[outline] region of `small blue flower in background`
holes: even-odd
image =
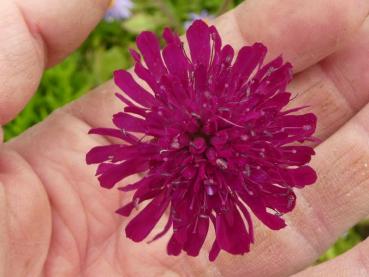
[[[186,31],[192,23],[196,20],[200,19],[201,20],[207,21],[209,19],[214,19],[215,17],[214,15],[208,14],[210,13],[206,10],[203,10],[199,13],[201,14],[193,13],[189,13],[187,22],[186,20],[184,24]]]
[[[112,0],[110,6],[110,7],[106,13],[104,19],[109,22],[111,22],[115,20],[120,20],[125,19],[131,16],[131,9],[133,8],[133,4],[131,0]]]

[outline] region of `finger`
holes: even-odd
[[[349,40],[346,46],[317,64],[297,75],[288,90],[295,92],[297,96],[291,104],[294,106],[310,105],[312,110],[319,118],[318,126],[316,136],[323,140],[325,139],[341,126],[369,101],[369,60],[365,58],[369,55],[369,19],[367,18],[362,26],[355,36]]]
[[[338,276],[347,277],[351,276],[360,277],[364,277],[369,276],[369,256],[368,251],[369,243],[369,239],[367,239],[346,253],[334,259],[324,263],[317,266],[312,267],[299,273],[295,275],[295,277],[324,276]]]
[[[275,0],[249,0],[216,20],[215,24],[222,35],[223,41],[232,45],[237,49],[244,45],[257,41],[265,42],[269,49],[271,57],[283,53],[285,58],[294,64],[295,70],[299,71],[317,62],[337,49],[343,43],[359,28],[369,9],[369,2],[361,0],[349,1],[319,1],[299,2],[288,0],[282,2]],[[73,105],[74,113],[92,126],[104,126],[109,124],[112,113],[121,109],[121,104],[116,99],[112,92],[117,90],[110,82]],[[335,24],[331,23],[331,18],[335,18]],[[97,111],[95,107],[100,107]]]
[[[88,0],[70,1],[48,0],[15,0],[16,3],[29,29],[30,33],[36,37],[35,39],[39,41],[47,51],[43,53],[46,58],[46,62],[47,66],[53,65],[65,57],[82,43],[104,14],[111,0]]]
[[[276,0],[255,0],[253,1],[246,1],[240,8],[235,11],[236,24],[240,31],[241,37],[248,42],[260,41],[266,44],[270,49],[270,56],[274,57],[283,53],[284,58],[292,63],[296,71],[300,71],[336,51],[359,27],[368,13],[369,2],[365,0],[354,1],[350,2],[342,0],[334,1],[329,0],[319,1],[298,1],[288,0],[283,2]],[[227,31],[232,31],[228,27]],[[227,26],[225,22],[223,26]]]
[[[42,74],[45,67],[52,65],[59,61],[78,46],[86,37],[102,16],[110,0],[100,0],[96,1],[86,0],[75,1],[39,0],[28,0],[10,1],[0,1],[0,39],[1,43],[0,50],[0,81],[1,85],[0,92],[0,124],[4,124],[13,118],[21,110],[37,88]]]

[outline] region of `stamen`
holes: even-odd
[[[221,158],[218,158],[216,161],[216,163],[220,168],[224,170],[228,168],[228,164],[227,161]]]

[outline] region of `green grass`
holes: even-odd
[[[159,1],[143,0],[136,0],[132,17],[125,21],[109,23],[101,22],[82,46],[59,65],[45,72],[38,90],[33,98],[17,118],[4,127],[6,140],[18,135],[31,126],[42,120],[55,109],[79,97],[92,88],[111,78],[113,70],[120,68],[129,68],[132,62],[127,50],[134,45],[134,41],[137,34],[144,30],[151,30],[159,34],[164,26],[170,26],[179,32],[183,32],[183,22],[187,20],[190,12],[198,13],[204,9],[215,15],[222,11],[223,0],[215,0],[192,1],[184,0],[163,0]],[[334,246],[327,251],[317,262],[322,262],[332,258],[348,250],[368,236],[369,223],[361,223],[348,231],[346,235],[339,239]],[[229,2],[229,8],[238,4],[242,0],[237,0]]]

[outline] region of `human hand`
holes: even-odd
[[[121,105],[114,97],[115,86],[110,82],[95,90],[76,102],[52,114],[49,119],[2,146],[0,156],[1,208],[3,223],[0,228],[0,271],[5,276],[76,276],[80,275],[93,276],[160,276],[165,275],[284,276],[298,272],[310,265],[343,232],[369,213],[369,203],[366,198],[368,191],[368,170],[369,156],[367,134],[369,107],[364,106],[369,100],[369,79],[366,73],[369,63],[365,58],[369,44],[369,26],[366,19],[369,9],[369,2],[364,0],[346,1],[315,1],[306,2],[266,0],[250,0],[215,21],[224,41],[236,47],[259,40],[268,46],[272,57],[281,53],[294,65],[296,76],[289,89],[299,94],[292,106],[309,105],[320,120],[316,136],[324,141],[316,147],[317,154],[312,162],[318,173],[319,179],[317,184],[298,192],[297,207],[285,217],[289,226],[277,232],[270,231],[255,222],[255,242],[250,253],[243,256],[232,256],[222,253],[214,263],[208,264],[206,249],[196,258],[184,256],[168,257],[165,252],[166,238],[151,244],[136,244],[125,238],[121,231],[122,219],[113,213],[124,201],[120,192],[100,190],[92,170],[84,164],[84,155],[93,146],[107,144],[107,140],[86,135],[89,129],[110,124],[112,114],[121,110]],[[6,64],[0,77],[7,86],[3,86],[1,95],[15,95],[7,101],[0,100],[0,117],[4,123],[19,111],[28,97],[34,91],[45,64],[52,65],[79,43],[103,13],[92,0],[82,4],[57,7],[54,15],[49,11],[42,16],[42,0],[37,0],[38,6],[30,0],[18,4],[27,20],[32,29],[34,35],[16,36],[9,47],[2,50],[4,63],[10,61],[4,57],[12,57],[12,64]],[[310,276],[343,273],[349,276],[366,276],[369,263],[364,260],[369,257],[363,250],[368,240],[342,257],[298,274]],[[17,20],[12,14],[20,14],[13,3],[1,3],[0,12],[9,11],[9,20],[14,20],[13,24],[25,26],[20,15]],[[81,18],[81,10],[89,22],[84,28],[75,28],[76,23],[66,20],[74,11]],[[6,51],[23,51],[23,55]],[[54,25],[42,18],[53,19]],[[28,41],[36,41],[28,46],[24,44]],[[69,29],[70,38],[63,34]],[[2,41],[9,41],[9,33]]]

